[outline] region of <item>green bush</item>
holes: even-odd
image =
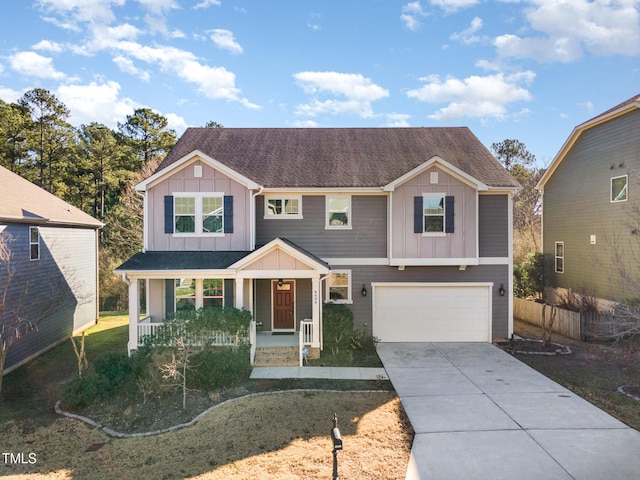
[[[68,408],[86,407],[87,406],[107,398],[111,391],[108,379],[103,375],[98,374],[91,372],[82,377],[76,376],[62,391],[61,396],[64,406]]]
[[[514,276],[514,293],[516,297],[522,298],[539,299],[543,298],[545,286],[545,263],[543,253],[531,253],[527,255],[522,263],[514,266],[513,274]]]
[[[210,391],[218,389],[231,387],[248,378],[251,372],[251,367],[249,359],[249,349],[246,345],[238,348],[222,347],[205,349],[194,355],[191,359],[192,372],[189,380],[191,388],[198,388]]]
[[[343,350],[349,348],[354,336],[354,325],[353,314],[349,308],[342,304],[336,304],[328,303],[323,306],[323,333],[324,345],[330,349],[333,355],[337,355]]]

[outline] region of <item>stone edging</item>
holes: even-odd
[[[91,419],[83,416],[64,411],[60,407],[61,400],[57,401],[54,408],[57,414],[83,422],[96,429],[100,429],[110,436],[118,438],[136,438],[157,435],[170,432],[191,426],[195,424],[206,415],[216,409],[225,405],[241,400],[253,398],[268,395],[305,392],[312,393],[391,393],[391,391],[379,390],[335,390],[313,389],[297,389],[293,390],[284,390],[276,391],[258,392],[239,397],[233,398],[212,406],[208,408],[196,416],[191,421],[151,432],[129,433],[118,432]]]
[[[637,401],[640,401],[640,397],[636,395],[632,394],[626,392],[626,387],[637,387],[637,385],[622,385],[617,388],[618,392],[627,396]]]
[[[551,352],[544,352],[532,351],[518,350],[517,347],[514,347],[513,353],[518,353],[528,355],[545,355],[550,356],[559,355],[567,355],[572,353],[571,348],[567,346],[555,343],[550,344],[559,347],[555,351]],[[522,339],[527,341],[534,342],[542,343],[542,340]]]

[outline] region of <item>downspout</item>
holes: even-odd
[[[325,290],[322,285],[324,281],[326,281],[330,274],[327,274],[320,278],[320,290],[319,294],[320,304],[319,326],[320,340],[320,350],[323,351],[323,307],[324,303],[323,298],[323,293]]]

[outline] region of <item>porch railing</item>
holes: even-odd
[[[238,336],[220,331],[208,333],[206,339],[192,339],[191,344],[196,345],[206,344],[214,346],[238,346],[243,339]],[[144,345],[144,337],[150,335],[154,335],[159,328],[164,325],[162,322],[152,322],[150,316],[142,317],[138,325],[138,336],[137,343],[139,348]],[[252,326],[250,330],[250,340],[253,352],[255,351],[255,322],[252,320]],[[252,360],[255,354],[253,353],[251,358]]]
[[[310,319],[305,319],[300,322],[299,339],[299,365],[303,367],[304,357],[304,349],[313,344],[313,321]]]
[[[257,328],[256,321],[252,320],[250,324],[250,329],[249,333],[250,337],[250,363],[252,367],[255,362],[256,349],[257,345]]]

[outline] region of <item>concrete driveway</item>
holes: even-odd
[[[389,377],[416,432],[406,479],[536,479],[640,479],[640,433],[522,363],[490,343],[382,343],[376,347]]]

